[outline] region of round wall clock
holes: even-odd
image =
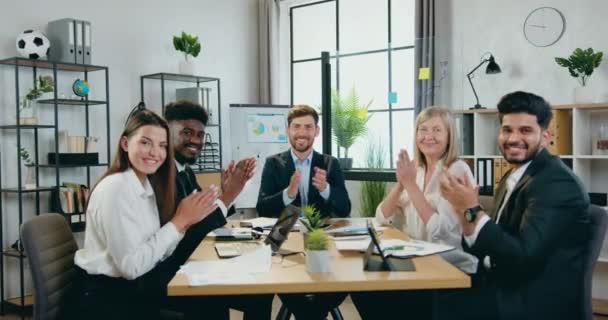
[[[541,7],[532,11],[527,17],[524,23],[523,30],[526,40],[533,45],[539,47],[547,47],[553,45],[561,38],[565,31],[566,23],[564,16],[558,9],[551,7]]]

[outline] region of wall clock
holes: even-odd
[[[566,26],[566,21],[564,16],[558,9],[551,7],[541,7],[534,10],[526,17],[523,28],[524,36],[529,43],[537,47],[547,47],[556,43],[563,36]]]

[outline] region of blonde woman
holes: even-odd
[[[398,157],[396,173],[397,183],[376,210],[376,220],[382,224],[391,224],[395,215],[404,215],[403,231],[410,237],[414,239],[451,245],[458,249],[444,254],[444,258],[462,270],[471,274],[476,272],[477,264],[477,258],[461,251],[461,238],[462,230],[450,203],[441,196],[439,183],[441,172],[446,169],[451,175],[459,177],[467,177],[471,183],[475,183],[468,165],[463,161],[458,159],[458,142],[453,117],[448,109],[440,107],[430,107],[423,110],[416,119],[415,128],[415,145],[414,156],[412,160],[407,150],[402,149]]]
[[[401,150],[398,157],[396,173],[397,182],[386,198],[378,206],[375,219],[382,224],[391,224],[396,215],[402,215],[404,219],[403,230],[410,237],[414,239],[451,245],[457,248],[442,255],[445,259],[465,272],[472,274],[476,272],[478,259],[462,250],[461,243],[462,228],[449,202],[440,194],[440,177],[443,170],[447,170],[454,176],[468,178],[473,184],[474,180],[467,164],[458,159],[458,142],[453,118],[448,109],[440,107],[430,107],[425,109],[417,116],[415,126],[415,143],[414,158],[405,150]],[[432,298],[430,290],[405,291],[367,292],[351,294],[352,299],[362,319],[382,319],[381,315],[387,306],[399,306],[408,313],[408,319],[431,319]]]

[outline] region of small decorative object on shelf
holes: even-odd
[[[37,187],[36,184],[35,167],[34,169],[35,164],[30,155],[28,151],[24,147],[20,147],[20,156],[26,168],[24,187],[26,189],[34,189]]]
[[[338,146],[344,148],[344,157],[339,159],[341,167],[347,170],[352,168],[352,158],[348,158],[348,149],[353,145],[357,138],[363,135],[367,132],[367,123],[371,116],[368,113],[368,109],[372,102],[371,101],[365,105],[361,104],[354,86],[346,97],[341,96],[340,91],[333,91],[331,109],[332,112],[331,119],[333,131]]]
[[[84,80],[79,79],[75,80],[72,86],[72,91],[73,89],[74,94],[82,98],[83,98],[87,96],[89,92],[89,83]]]
[[[594,71],[601,63],[603,56],[603,52],[600,51],[596,52],[591,48],[585,49],[578,48],[567,58],[562,58],[556,57],[555,60],[557,64],[568,69],[570,75],[579,81],[581,87],[575,88],[574,95],[574,99],[575,103],[591,103],[595,102],[595,98],[593,95],[593,91],[586,86],[590,77]]]
[[[20,99],[19,118],[19,123],[22,125],[34,125],[38,123],[37,112],[36,106],[33,102],[40,98],[43,94],[53,92],[54,90],[54,84],[52,76],[40,76],[38,80],[38,85],[31,89],[24,97]]]
[[[17,36],[16,42],[16,46],[18,54],[22,57],[33,59],[41,59],[46,58],[49,52],[50,48],[50,42],[46,36],[42,32],[34,30],[26,30]]]
[[[323,229],[317,229],[309,233],[305,241],[306,253],[306,264],[307,272],[311,273],[330,272],[330,257],[328,247],[328,237]]]
[[[194,63],[192,59],[189,61],[188,56],[197,57],[201,50],[201,45],[199,41],[197,36],[190,35],[182,31],[181,36],[173,36],[173,45],[176,50],[184,53],[185,59],[184,61],[180,61],[179,66],[179,73],[183,74],[192,75],[194,74]]]

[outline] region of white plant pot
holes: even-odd
[[[19,111],[19,125],[34,125],[38,124],[37,111],[37,107],[34,101],[23,99],[21,101],[22,105]]]
[[[595,101],[594,91],[588,86],[583,86],[579,87],[574,88],[574,103],[579,104],[594,103]]]
[[[312,273],[325,273],[330,272],[330,255],[328,250],[316,251],[306,250],[306,264],[307,272]]]
[[[183,60],[179,62],[178,70],[179,69],[179,74],[190,75],[194,75],[195,71],[195,66],[194,61],[190,60]]]

